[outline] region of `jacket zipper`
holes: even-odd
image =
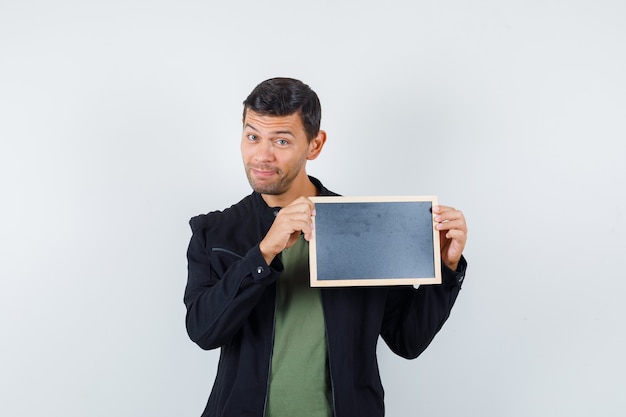
[[[224,248],[217,247],[210,249],[214,252],[223,252],[237,257],[241,259],[245,258],[244,257],[234,252]]]
[[[330,381],[331,387],[332,405],[333,417],[338,417],[336,409],[336,403],[335,386],[333,378],[331,359],[330,346],[327,327],[326,324],[326,310],[324,307],[324,299],[322,290],[320,290],[320,296],[322,299],[322,306],[324,318],[326,342],[327,347],[328,365],[328,370]]]
[[[273,358],[274,341],[275,333],[276,318],[277,308],[277,303],[276,301],[278,289],[277,284],[275,287],[274,312],[272,323],[271,346],[268,369],[268,373],[266,385],[266,392],[263,412],[263,416],[265,417],[267,412],[267,408],[269,399],[269,389],[270,385],[271,373]]]

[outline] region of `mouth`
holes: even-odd
[[[255,168],[250,168],[250,170],[254,176],[265,178],[270,177],[277,174],[276,170],[261,169]]]

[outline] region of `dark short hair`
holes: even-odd
[[[245,120],[247,109],[251,110],[256,113],[267,116],[286,116],[299,112],[309,142],[319,133],[321,118],[321,105],[318,96],[309,86],[298,80],[290,78],[273,78],[262,82],[256,86],[243,103],[244,105],[243,116]]]

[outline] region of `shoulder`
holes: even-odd
[[[249,196],[225,210],[211,212],[192,217],[189,222],[192,232],[190,248],[197,252],[209,253],[215,248],[221,248],[233,253],[243,256],[254,244],[258,243],[259,217],[253,197]]]
[[[248,195],[237,203],[223,210],[218,210],[210,212],[206,214],[201,214],[193,217],[188,221],[193,232],[196,233],[205,230],[227,227],[230,225],[236,225],[240,224],[245,220],[251,218],[254,211],[252,195]]]
[[[321,182],[321,181],[314,177],[310,176],[309,177],[309,178],[319,191],[319,195],[322,196],[338,196],[340,195],[326,188]]]

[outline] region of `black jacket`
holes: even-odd
[[[187,309],[186,324],[189,337],[203,349],[222,348],[216,379],[203,417],[260,417],[264,415],[272,353],[276,286],[275,281],[283,269],[278,256],[269,267],[260,253],[259,244],[271,226],[278,208],[269,208],[259,194],[254,192],[228,209],[194,217],[190,221],[193,234],[188,249],[188,280],[184,298]],[[466,265],[463,259],[458,274],[443,266],[443,284],[414,287],[353,287],[321,289],[327,336],[334,411],[335,417],[379,417],[384,415],[384,398],[376,357],[376,345],[380,335],[394,353],[406,358],[415,358],[427,347],[448,317],[461,286]],[[311,177],[322,195],[336,195],[325,188],[315,179]]]

